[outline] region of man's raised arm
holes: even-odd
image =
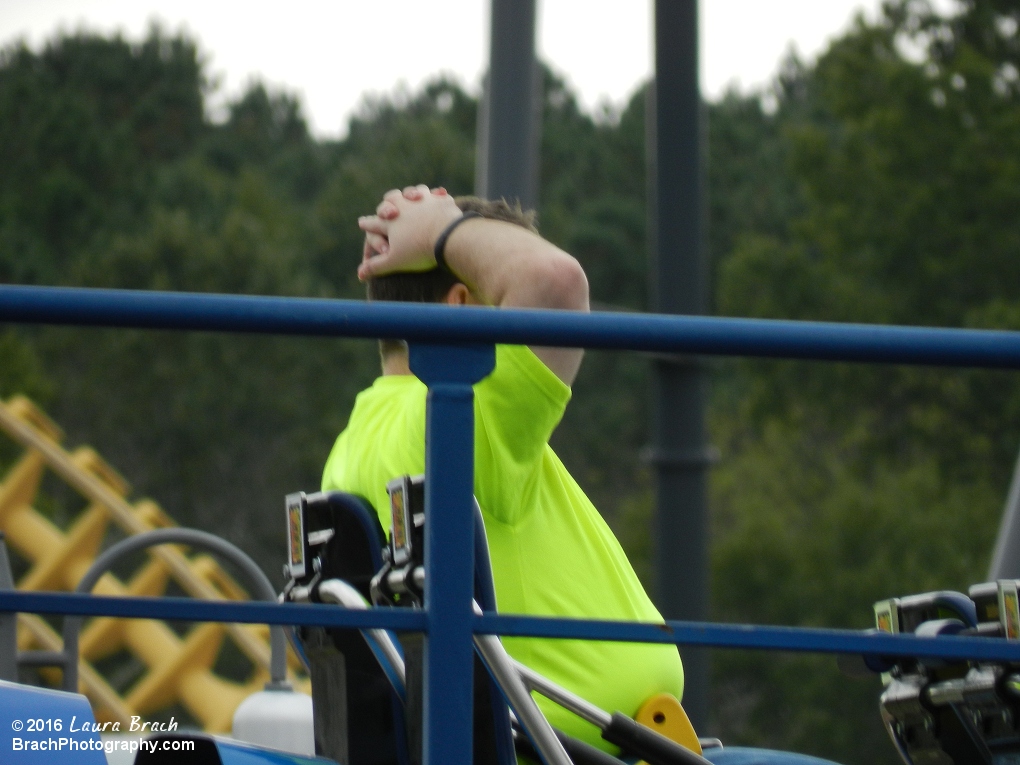
[[[462,292],[452,289],[447,302],[462,303],[478,302],[500,307],[559,309],[589,311],[587,278],[576,259],[531,231],[512,223],[482,218],[470,218],[457,225],[447,238],[443,252],[447,266],[467,288]],[[448,226],[463,215],[452,198],[444,193],[431,193],[427,187],[419,186],[400,191],[388,191],[376,214],[358,221],[367,234],[364,258],[357,274],[361,280],[396,272],[428,270],[436,266],[434,250],[437,239]],[[583,352],[579,349],[533,347],[533,351],[559,378],[569,385],[577,375]]]

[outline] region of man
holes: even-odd
[[[577,349],[498,346],[495,372],[475,386],[475,492],[486,526],[499,611],[508,613],[662,622],[613,534],[547,443],[563,414],[584,353]],[[463,210],[450,195],[421,186],[387,193],[375,216],[360,219],[367,241],[358,277],[367,282],[370,299],[415,300],[457,306],[467,305],[588,311],[588,285],[579,262],[535,233],[529,217],[505,204],[462,199]],[[348,425],[335,444],[324,471],[323,489],[339,489],[363,495],[375,505],[384,528],[390,523],[385,485],[393,476],[424,473],[425,386],[409,372],[406,348],[402,343],[382,343],[382,376],[358,397]],[[604,709],[632,715],[647,698],[663,691],[681,697],[684,675],[675,646],[509,637],[503,641],[512,656]],[[554,726],[608,750],[595,727],[543,699],[538,700]],[[445,268],[438,269],[434,253],[437,238],[456,221],[444,242]],[[467,210],[481,217],[462,217]]]
[[[499,611],[509,613],[601,619],[662,622],[613,534],[547,443],[564,411],[582,359],[582,350],[539,347],[497,346],[495,372],[475,386],[475,491],[485,522]],[[369,299],[443,303],[454,309],[463,305],[588,311],[588,284],[577,260],[537,235],[531,216],[502,202],[450,197],[444,190],[419,186],[388,192],[374,214],[358,221],[367,236],[358,278],[367,283]],[[383,375],[358,397],[346,429],[337,440],[325,466],[322,489],[341,489],[367,497],[375,507],[385,530],[390,522],[385,484],[395,476],[424,473],[425,386],[409,372],[406,345],[397,341],[381,343]],[[683,673],[676,647],[668,645],[505,637],[504,644],[513,657],[603,709],[633,715],[645,700],[660,692],[682,697]],[[834,765],[816,758],[781,752],[727,747],[707,750],[706,757],[718,765]],[[593,726],[541,697],[537,701],[553,726],[605,750],[613,751]]]

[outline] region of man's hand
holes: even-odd
[[[366,232],[363,260],[358,270],[358,278],[363,281],[372,277],[397,272],[416,272],[430,270],[436,266],[433,249],[437,238],[446,226],[462,214],[452,198],[443,189],[431,190],[425,185],[386,192],[374,216],[359,218],[359,227]]]
[[[446,263],[474,302],[504,308],[538,308],[589,311],[587,279],[579,263],[570,255],[526,228],[506,221],[477,219],[458,227],[445,246]],[[375,215],[358,220],[366,235],[364,252],[358,275],[361,280],[389,273],[425,271],[435,267],[434,247],[437,238],[448,225],[463,214],[443,189],[431,191],[425,185],[387,192]],[[576,375],[584,353],[579,349],[533,347],[532,351],[564,382],[570,386]]]

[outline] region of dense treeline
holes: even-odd
[[[953,19],[938,18],[922,3],[894,4],[874,27],[860,23],[808,69],[792,63],[779,77],[778,110],[771,121],[780,139],[763,145],[782,154],[784,181],[769,188],[780,212],[769,229],[743,227],[727,252],[716,252],[716,305],[720,313],[768,317],[1020,329],[1019,130],[1020,9],[1013,2],[968,1]],[[723,368],[716,385],[713,435],[724,456],[714,484],[716,611],[721,618],[834,626],[867,626],[867,604],[885,596],[942,588],[961,589],[984,578],[1020,434],[1018,387],[1012,374],[842,364],[745,363]],[[877,761],[886,737],[876,726],[867,730],[853,711],[875,703],[873,686],[839,677],[830,661],[815,657],[787,657],[766,661],[734,654],[719,662],[719,722],[834,756],[853,751],[857,762]],[[795,717],[765,696],[776,690],[816,714]]]
[[[37,53],[13,44],[0,56],[0,282],[339,297],[361,296],[354,274],[361,241],[354,222],[388,188],[418,181],[468,193],[473,179],[476,102],[456,84],[439,79],[411,97],[366,101],[343,141],[313,140],[294,97],[254,85],[215,123],[203,111],[208,82],[193,42],[154,31],[142,44],[84,34],[57,38]],[[707,106],[710,236],[714,311],[729,315],[1020,329],[1020,71],[1020,13],[1009,0],[967,0],[954,18],[939,17],[923,2],[895,2],[876,24],[860,21],[811,66],[790,58],[767,95],[733,93]],[[1012,376],[1001,373],[785,362],[713,361],[712,438],[723,456],[712,477],[714,618],[785,624],[866,627],[875,599],[936,587],[961,588],[983,576],[1020,435],[1020,401]],[[198,334],[13,327],[0,331],[0,396],[23,390],[40,399],[76,442],[89,442],[180,521],[214,530],[253,551],[271,573],[281,558],[283,493],[317,486],[323,460],[359,389],[377,373],[371,343]],[[645,309],[644,92],[616,114],[586,115],[563,82],[546,72],[539,221],[544,234],[583,261],[596,302],[621,309]],[[789,747],[853,763],[895,762],[875,711],[878,684],[838,676],[831,659],[717,652],[713,730],[728,741]],[[647,574],[649,482],[640,454],[646,438],[646,361],[634,355],[591,353],[553,443]],[[57,494],[51,512],[66,516],[77,509]]]

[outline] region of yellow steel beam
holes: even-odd
[[[101,478],[80,468],[71,456],[48,434],[37,429],[31,421],[23,419],[12,412],[11,407],[0,404],[0,426],[15,440],[27,448],[36,450],[42,454],[48,467],[83,496],[108,508],[117,524],[129,534],[137,534],[150,530],[149,526],[134,513],[130,504],[110,486],[107,474]],[[179,585],[193,597],[211,600],[225,599],[211,584],[194,574],[186,557],[176,548],[165,546],[150,549],[149,554],[163,561]],[[269,667],[270,647],[240,625],[231,624],[227,629],[240,648],[257,666]]]
[[[5,529],[10,545],[33,564],[18,585],[25,589],[73,590],[101,547],[111,520],[128,535],[175,525],[156,503],[144,499],[132,505],[125,500],[130,485],[93,450],[84,446],[69,454],[59,443],[63,436],[59,428],[26,398],[18,397],[0,405],[0,427],[27,450],[0,485],[0,527]],[[233,711],[245,696],[259,689],[268,678],[268,628],[264,625],[206,624],[193,629],[182,639],[162,621],[92,619],[81,635],[81,686],[96,705],[99,718],[127,723],[131,715],[147,713],[178,700],[210,731],[228,731]],[[164,592],[171,576],[188,594],[205,599],[244,599],[248,595],[211,557],[203,554],[189,560],[180,546],[163,546],[149,550],[150,560],[126,585],[109,572],[100,579],[93,591],[107,595],[157,595]],[[47,467],[91,503],[66,533],[32,508]],[[138,657],[149,669],[122,700],[89,662],[126,649]],[[212,670],[226,631],[256,667],[248,683],[239,684],[220,678]],[[60,650],[62,640],[39,616],[19,615],[19,646]],[[311,682],[305,677],[296,684],[307,693]],[[301,663],[291,654],[288,665],[298,669]],[[58,670],[43,670],[51,678]]]

